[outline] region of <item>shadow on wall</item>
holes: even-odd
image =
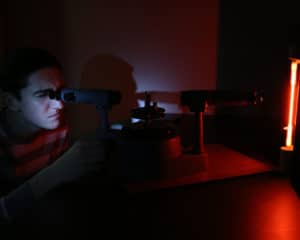
[[[84,66],[80,82],[80,88],[85,89],[93,89],[116,90],[120,91],[122,97],[120,105],[114,105],[109,113],[109,119],[110,123],[130,119],[130,110],[138,106],[135,94],[136,92],[136,83],[133,76],[133,67],[122,58],[106,53],[94,55]],[[72,112],[77,112],[76,117],[71,125],[73,132],[75,138],[86,132],[97,128],[101,120],[96,109],[96,106],[92,105],[81,105],[76,107]]]

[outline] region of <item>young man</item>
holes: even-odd
[[[64,117],[64,104],[60,101],[49,98],[49,92],[62,88],[64,84],[62,70],[56,58],[44,50],[35,48],[20,48],[7,58],[2,66],[0,82],[1,97],[0,102],[2,107],[0,115],[0,221],[7,222],[12,221],[15,216],[21,215],[23,211],[34,206],[35,202],[45,196],[48,192],[65,183],[75,181],[85,176],[100,172],[105,156],[103,145],[95,136],[88,136],[81,139],[69,147],[69,130]]]

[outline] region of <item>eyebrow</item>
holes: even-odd
[[[48,88],[46,89],[38,90],[33,92],[33,96],[34,95],[42,93],[46,93],[49,92],[54,91],[52,88]]]

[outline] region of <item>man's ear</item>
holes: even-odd
[[[10,93],[6,93],[5,98],[5,103],[8,109],[12,111],[19,112],[20,112],[20,100],[15,97],[15,96]]]

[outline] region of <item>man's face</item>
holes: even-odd
[[[41,128],[46,129],[53,129],[57,128],[60,124],[62,120],[63,116],[62,111],[64,107],[62,102],[54,99],[50,99],[48,94],[50,90],[56,90],[62,87],[63,83],[62,75],[59,69],[50,67],[41,69],[31,74],[28,78],[28,83],[27,87],[22,89],[20,93],[21,95],[21,101],[19,101],[19,109],[25,121],[33,127]]]

